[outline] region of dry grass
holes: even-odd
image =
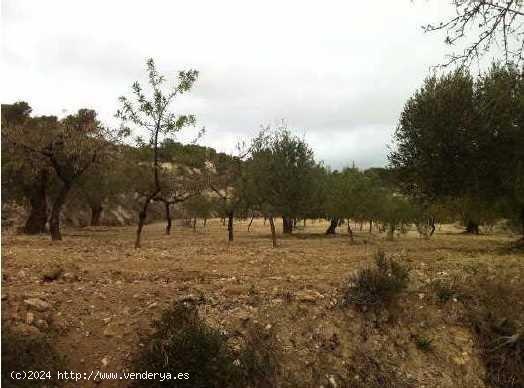
[[[465,236],[451,226],[437,232],[432,240],[419,239],[413,231],[392,242],[385,241],[384,234],[355,231],[355,245],[343,233],[334,237],[322,236],[326,223],[309,223],[305,230],[281,240],[280,248],[272,249],[268,226],[258,219],[247,233],[247,222],[236,224],[236,240],[228,245],[226,228],[216,219],[195,231],[175,226],[171,236],[163,235],[163,224],[146,225],[142,250],[133,250],[134,228],[88,228],[64,231],[64,242],[52,243],[45,237],[3,235],[3,272],[2,305],[4,317],[16,325],[25,320],[27,310],[22,301],[29,296],[41,297],[52,305],[50,310],[39,314],[59,336],[55,345],[69,356],[70,368],[81,371],[96,369],[117,371],[127,367],[140,336],[149,332],[152,318],[157,318],[163,308],[180,298],[193,300],[198,304],[200,313],[211,325],[229,333],[244,332],[250,321],[275,331],[281,348],[283,369],[292,379],[301,378],[306,387],[321,355],[330,371],[318,373],[335,379],[346,375],[348,362],[362,344],[385,354],[403,376],[426,386],[482,386],[484,377],[482,362],[468,324],[461,321],[461,301],[439,302],[432,287],[433,282],[450,279],[459,280],[484,274],[508,281],[524,274],[522,252],[506,249],[514,238],[504,235]],[[379,245],[389,255],[400,258],[410,266],[410,284],[399,303],[402,308],[394,324],[378,326],[356,313],[338,308],[339,290],[349,275],[370,264]],[[63,266],[64,274],[74,274],[44,283],[41,277],[55,265]],[[432,352],[422,352],[414,342],[415,336],[432,338]],[[118,382],[104,382],[104,386],[120,386]]]

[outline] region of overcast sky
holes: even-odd
[[[96,109],[105,124],[117,125],[113,116],[118,107],[118,96],[129,93],[131,82],[144,79],[144,66],[146,57],[154,57],[160,72],[173,79],[177,70],[192,68],[200,70],[200,77],[192,92],[175,105],[175,112],[196,114],[200,126],[206,126],[206,135],[199,143],[232,152],[237,141],[254,135],[262,125],[273,124],[285,118],[289,128],[304,136],[315,152],[317,158],[336,168],[355,163],[361,167],[385,165],[388,144],[404,103],[429,73],[431,66],[442,62],[447,51],[443,43],[444,35],[425,35],[420,26],[435,21],[452,11],[446,0],[320,1],[196,1],[109,1],[82,1],[2,0],[2,71],[1,102],[6,103],[22,100],[28,101],[36,114],[64,115],[83,107]]]

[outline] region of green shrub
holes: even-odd
[[[30,336],[12,329],[7,323],[3,323],[1,335],[1,385],[4,387],[50,387],[59,386],[62,381],[56,380],[57,371],[64,370],[65,358],[57,352],[51,340],[42,334]],[[10,373],[13,372],[32,371],[43,371],[50,372],[37,376],[43,378],[38,380],[13,380]]]
[[[459,294],[454,285],[455,284],[447,283],[441,280],[437,280],[432,283],[432,287],[434,290],[438,300],[441,303],[445,303],[454,298],[458,298]]]
[[[427,352],[431,350],[432,350],[432,344],[433,340],[426,337],[420,336],[415,336],[414,341],[415,339],[415,344],[418,349]]]
[[[278,369],[273,342],[269,332],[254,334],[254,328],[244,336],[239,350],[235,351],[228,343],[228,338],[217,329],[211,327],[199,317],[196,307],[189,304],[175,303],[172,308],[164,311],[159,321],[154,322],[154,333],[144,338],[144,349],[137,354],[132,364],[132,371],[188,373],[189,379],[164,381],[154,380],[136,380],[134,386],[200,387],[204,388],[223,387],[274,387]]]
[[[366,268],[361,270],[355,275],[350,278],[344,290],[343,300],[343,304],[351,304],[362,308],[375,307],[383,307],[389,304],[401,291],[407,287],[409,277],[407,268],[391,259],[386,258],[384,252],[379,250],[375,256],[375,268]]]

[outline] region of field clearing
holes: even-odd
[[[137,348],[138,334],[149,333],[151,320],[174,301],[181,298],[198,302],[204,318],[231,333],[242,331],[249,320],[274,329],[283,348],[283,362],[290,374],[312,375],[316,373],[338,376],[352,355],[362,351],[384,357],[419,386],[435,387],[482,386],[483,371],[469,328],[460,323],[461,303],[438,304],[430,285],[436,279],[456,279],[464,282],[481,275],[521,287],[524,276],[524,254],[509,247],[515,237],[502,234],[471,236],[460,234],[461,230],[450,225],[438,230],[432,240],[422,240],[414,231],[387,242],[383,233],[355,230],[355,243],[351,244],[342,225],[335,236],[324,236],[326,222],[308,222],[307,227],[288,237],[279,236],[279,248],[272,249],[269,228],[259,218],[247,232],[247,222],[236,222],[235,242],[228,244],[226,227],[218,220],[210,220],[205,228],[199,224],[196,231],[176,225],[169,236],[164,234],[164,224],[147,225],[143,237],[143,249],[133,250],[135,227],[65,229],[62,242],[50,242],[47,236],[34,237],[4,234],[2,241],[2,307],[4,319],[23,330],[34,330],[34,325],[25,324],[28,310],[23,301],[33,296],[49,302],[51,308],[35,314],[35,321],[41,320],[41,331],[56,330],[56,346],[68,355],[68,366],[75,371],[121,371]],[[371,263],[377,247],[384,247],[385,253],[410,266],[410,285],[402,297],[387,329],[377,323],[380,318],[364,316],[350,308],[343,309],[336,304],[340,297],[340,288],[351,273]],[[413,338],[421,335],[432,337],[434,350],[427,354],[416,348]],[[67,274],[55,281],[42,282],[42,275],[58,264]],[[126,386],[116,381],[105,381],[91,386]]]

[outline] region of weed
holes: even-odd
[[[414,338],[416,347],[420,350],[424,351],[425,352],[432,350],[432,344],[433,340],[423,336],[415,336]]]
[[[379,250],[375,256],[375,262],[376,268],[366,268],[361,270],[355,275],[350,278],[344,290],[343,300],[343,304],[352,304],[362,308],[375,307],[383,307],[389,304],[401,291],[407,287],[409,277],[407,268],[391,259],[387,259],[383,251]]]

